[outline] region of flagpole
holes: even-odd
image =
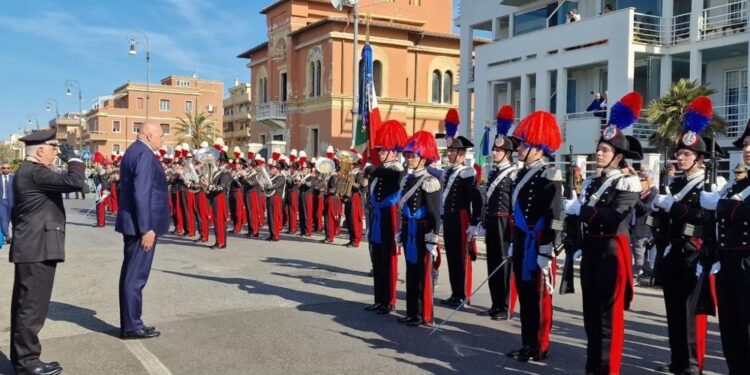
[[[358,83],[359,77],[357,53],[358,51],[358,43],[359,29],[358,31],[359,12],[358,1],[353,2],[354,33],[353,40],[353,87],[352,110],[352,149],[355,145],[356,129],[358,122]],[[369,138],[368,140],[368,148],[369,146]]]

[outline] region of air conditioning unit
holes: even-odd
[[[208,107],[208,112],[210,113],[214,113],[215,109],[214,105],[209,104]]]

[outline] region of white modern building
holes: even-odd
[[[731,141],[742,132],[748,118],[749,54],[750,35],[748,23],[750,0],[590,0],[568,1],[540,0],[462,0],[455,22],[461,33],[461,57],[459,89],[461,122],[469,124],[473,114],[476,125],[491,120],[501,105],[512,102],[517,117],[521,118],[535,110],[548,110],[556,114],[566,141],[575,145],[577,155],[593,152],[598,135],[599,119],[586,110],[596,92],[607,93],[610,105],[629,91],[639,91],[647,102],[664,94],[673,82],[686,78],[708,84],[717,92],[712,97],[716,113],[728,120],[727,136],[719,140],[722,146],[729,148]],[[653,127],[641,119],[631,130],[636,137],[646,141]],[[493,41],[475,48],[471,38],[478,36],[490,37]],[[575,8],[582,17],[578,22],[567,22],[567,13]],[[478,143],[483,131],[474,131],[472,135]],[[739,155],[735,152],[729,163],[739,162]]]

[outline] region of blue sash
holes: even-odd
[[[540,218],[535,225],[533,230],[529,228],[525,218],[521,211],[520,204],[516,203],[514,206],[514,217],[515,225],[526,234],[524,244],[524,258],[522,266],[522,281],[530,281],[532,273],[536,271],[538,267],[537,262],[537,239],[539,235],[543,230],[545,221],[544,218]]]
[[[370,204],[372,208],[372,219],[370,222],[371,227],[369,231],[370,237],[370,242],[377,244],[381,244],[381,209],[387,208],[397,204],[401,196],[400,191],[397,191],[379,203],[376,202],[375,194],[370,194]]]
[[[406,248],[405,255],[406,261],[413,264],[417,264],[417,221],[424,218],[427,212],[425,205],[412,214],[408,205],[404,205],[402,208],[402,213],[407,219]]]

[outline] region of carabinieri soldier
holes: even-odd
[[[435,161],[439,159],[435,137],[431,132],[419,131],[408,140],[404,151],[409,167],[414,172],[402,178],[401,196],[399,203],[402,221],[399,242],[405,250],[406,268],[406,284],[407,302],[406,316],[398,320],[410,326],[431,325],[433,320],[432,264],[437,255],[438,232],[440,227],[440,181],[428,173],[425,166],[428,161]]]
[[[668,193],[659,195],[654,202],[655,208],[661,210],[669,221],[668,232],[669,243],[660,262],[659,270],[663,281],[663,290],[666,309],[668,334],[671,353],[671,363],[661,367],[659,371],[668,371],[675,374],[696,375],[702,373],[704,361],[706,338],[706,315],[696,315],[691,298],[698,281],[695,270],[704,241],[703,234],[704,211],[700,205],[700,196],[706,178],[704,160],[710,156],[710,145],[713,139],[700,137],[700,132],[711,122],[712,112],[712,105],[708,97],[702,96],[695,99],[687,108],[683,117],[684,131],[677,144],[675,155],[678,169],[684,173],[674,178],[670,184]]]
[[[441,193],[444,243],[451,287],[451,296],[447,299],[441,300],[441,304],[456,307],[462,304],[472,291],[472,261],[476,259],[476,248],[473,241],[481,216],[483,200],[477,185],[476,172],[472,167],[465,165],[466,151],[474,145],[465,137],[456,135],[458,123],[458,112],[454,109],[450,109],[446,117],[446,135],[448,156],[450,165],[443,174],[440,182],[442,189]]]
[[[545,163],[544,157],[552,155],[560,146],[562,142],[560,131],[554,115],[543,111],[537,111],[526,117],[516,128],[513,135],[518,141],[517,151],[519,159],[525,166],[518,172],[511,199],[513,210],[512,248],[508,251],[513,261],[513,270],[519,297],[522,328],[522,347],[506,354],[523,362],[544,360],[548,356],[549,336],[552,324],[552,294],[554,287],[554,255],[553,248],[560,244],[562,193],[562,178],[559,171]]]
[[[398,268],[398,247],[397,242],[394,238],[400,227],[400,216],[398,206],[398,202],[401,197],[400,183],[405,170],[398,160],[398,154],[406,146],[407,136],[404,127],[399,121],[391,120],[383,124],[377,132],[373,144],[382,165],[372,168],[370,185],[369,210],[370,216],[368,223],[368,239],[371,246],[373,268],[374,304],[366,306],[366,310],[375,311],[382,315],[390,313],[395,307],[396,301],[396,288]]]
[[[641,186],[638,176],[624,174],[622,170],[628,168],[625,159],[641,160],[642,148],[637,139],[623,134],[622,130],[630,126],[638,118],[643,102],[641,95],[633,92],[626,95],[612,107],[609,126],[602,130],[596,153],[596,164],[601,173],[588,182],[579,199],[574,198],[565,201],[565,210],[568,215],[578,215],[580,224],[582,257],[580,270],[583,302],[584,325],[587,336],[587,347],[586,374],[606,375],[619,374],[624,339],[624,310],[628,309],[633,296],[632,273],[629,233],[633,210],[640,197]]]
[[[750,178],[736,180],[721,193],[701,192],[701,204],[704,209],[715,210],[718,241],[718,261],[712,265],[710,273],[716,274],[716,288],[719,322],[723,352],[731,375],[750,374],[750,240],[747,235],[750,231]],[[743,133],[732,145],[742,150],[742,155],[745,165],[750,165],[750,119]]]
[[[505,105],[498,111],[497,122],[497,134],[492,146],[493,161],[484,192],[486,202],[483,225],[486,232],[485,236],[486,246],[488,274],[495,272],[489,279],[488,284],[492,303],[489,309],[478,314],[482,316],[489,316],[494,320],[508,318],[508,313],[511,282],[511,265],[509,261],[500,266],[508,257],[508,250],[510,243],[511,190],[518,169],[512,163],[512,155],[516,147],[513,139],[507,136],[513,121],[513,110],[511,105]]]

